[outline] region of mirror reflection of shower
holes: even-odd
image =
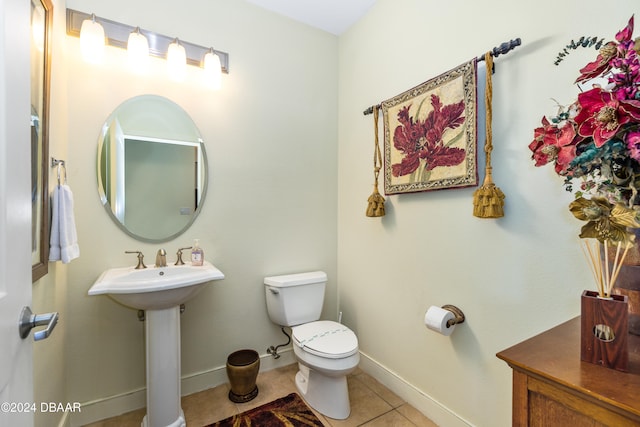
[[[184,232],[194,220],[203,202],[206,191],[207,164],[203,141],[188,115],[177,105],[161,97],[146,95],[128,100],[117,108],[105,124],[99,141],[98,160],[98,184],[101,200],[110,215],[124,231],[140,240],[152,242],[166,241]]]

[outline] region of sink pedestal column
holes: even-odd
[[[147,412],[142,423],[142,427],[185,427],[186,423],[181,406],[181,362],[180,323],[180,309],[178,305],[167,309],[153,310],[146,310],[145,315],[146,349]]]

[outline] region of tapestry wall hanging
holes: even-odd
[[[384,118],[384,194],[395,194],[454,188],[478,186],[477,157],[477,86],[477,59],[474,59],[422,84],[383,102],[381,106]]]

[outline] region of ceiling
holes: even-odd
[[[377,0],[246,0],[249,2],[308,25],[315,27],[336,35],[340,35],[361,18],[375,2]]]

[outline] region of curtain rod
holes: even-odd
[[[505,54],[512,50],[516,47],[521,45],[521,38],[511,39],[509,42],[504,42],[498,46],[493,48],[490,53],[494,58],[502,54]],[[366,109],[363,113],[364,115],[368,115],[373,113],[373,109],[376,108],[378,109],[381,108],[381,104],[377,104]],[[480,62],[485,60],[484,54],[477,56],[476,61]]]

